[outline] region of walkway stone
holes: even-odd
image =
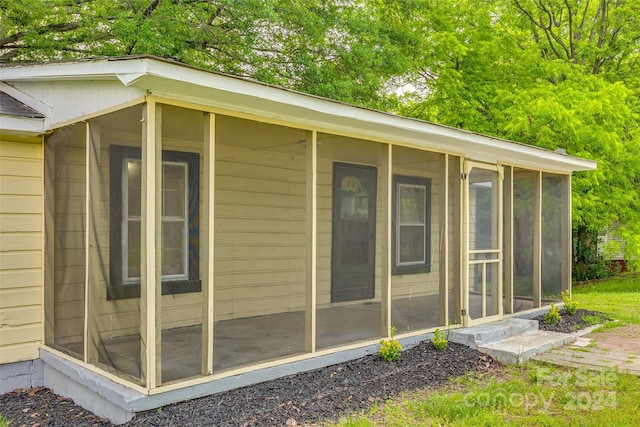
[[[533,357],[532,359],[556,365],[587,369],[592,370],[605,370],[614,369],[621,373],[627,373],[640,376],[640,355],[631,353],[616,351],[612,351],[592,346],[588,342],[585,346],[585,340],[590,340],[587,338],[582,338],[577,341],[559,348],[555,348]]]

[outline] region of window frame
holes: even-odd
[[[400,175],[393,175],[392,180],[392,258],[392,275],[402,275],[427,273],[431,272],[431,178]],[[399,264],[398,247],[400,243],[399,220],[399,190],[401,185],[416,186],[420,186],[425,188],[425,222],[424,226],[425,230],[424,262],[405,263]]]
[[[129,217],[125,217],[126,209],[123,196],[127,195],[124,186],[124,164],[127,159],[141,160],[141,149],[137,147],[110,145],[110,207],[109,211],[110,235],[109,284],[107,288],[107,299],[110,300],[140,297],[140,280],[125,281],[123,247],[125,243],[123,233],[126,228],[125,222]],[[188,277],[166,277],[162,279],[162,295],[168,295],[197,292],[201,292],[201,281],[199,275],[199,220],[200,160],[199,153],[162,150],[162,162],[186,164],[187,168],[187,203],[188,209],[186,213],[188,228]],[[161,219],[160,228],[163,222]]]

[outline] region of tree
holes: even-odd
[[[417,92],[408,96],[402,112],[408,115],[551,149],[563,148],[570,154],[597,160],[599,164],[597,171],[576,174],[573,181],[573,212],[575,237],[596,235],[616,223],[622,224],[618,232],[627,242],[627,258],[637,263],[640,256],[640,88],[640,26],[637,21],[640,11],[640,1],[616,2],[612,1],[486,0],[481,2],[457,1],[455,7],[442,6],[434,13],[440,18],[433,21],[433,35],[425,39],[424,54],[408,75]]]
[[[405,0],[36,0],[28,2],[0,0],[0,62],[152,54],[217,71],[251,78],[358,105],[372,107],[552,149],[562,148],[571,154],[599,161],[598,171],[577,174],[573,181],[574,237],[588,241],[614,223],[620,225],[616,232],[627,241],[627,257],[640,264],[640,0]],[[411,89],[400,97],[396,93],[400,87]]]
[[[352,103],[381,108],[393,108],[381,89],[389,77],[399,73],[407,67],[404,41],[408,32],[402,25],[393,1],[379,0],[367,2],[363,5],[353,2],[309,0],[37,0],[27,2],[0,0],[0,62],[151,54],[225,73],[246,77]],[[393,15],[394,25],[388,24]]]

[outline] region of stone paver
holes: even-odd
[[[533,359],[557,365],[596,370],[614,369],[622,373],[628,373],[640,376],[640,355],[632,353],[628,353],[616,351],[611,351],[591,346],[588,338],[582,338],[575,342],[558,348],[552,349],[546,352],[533,357]]]

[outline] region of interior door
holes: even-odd
[[[502,259],[502,178],[501,167],[468,162],[465,166],[465,209],[466,225],[465,229],[466,261],[465,299],[464,303],[466,314],[464,323],[468,325],[501,318],[503,314],[502,281],[503,272]]]
[[[333,174],[332,242],[332,302],[352,301],[373,298],[375,293],[375,244],[377,169],[373,167],[341,163],[334,163]]]

